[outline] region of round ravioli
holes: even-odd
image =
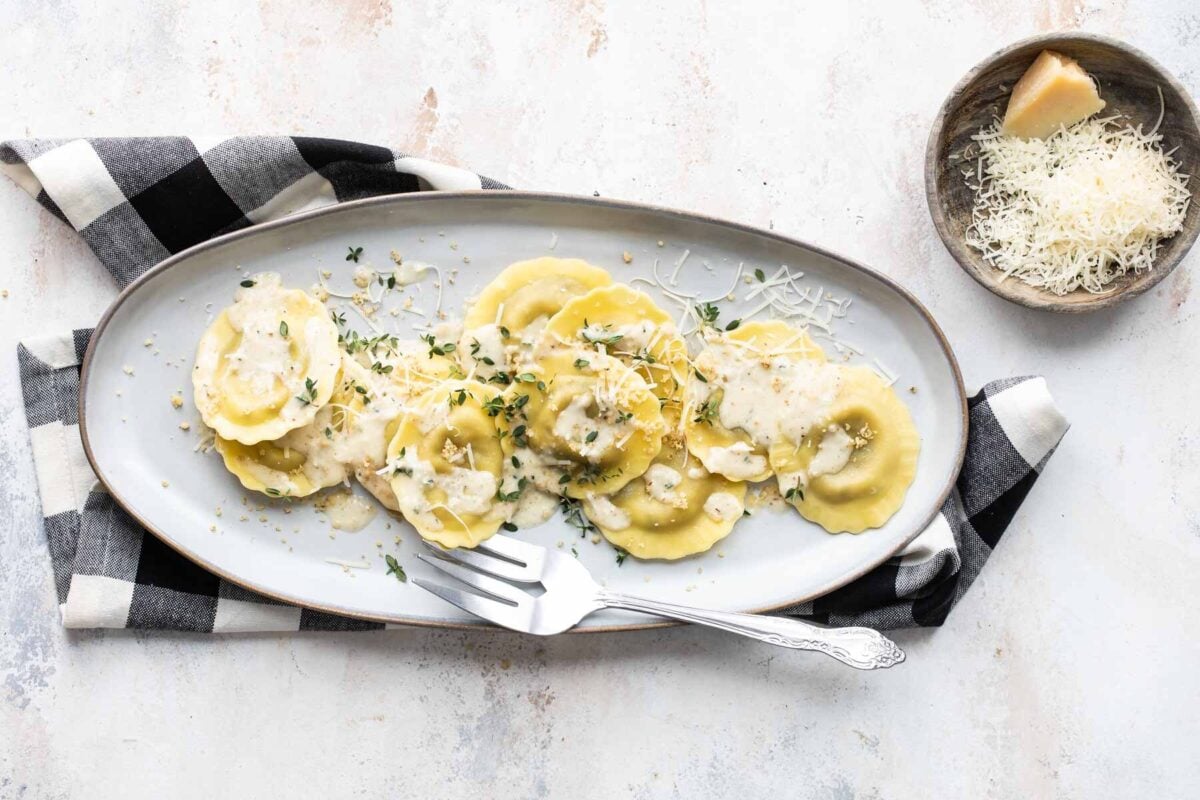
[[[460,380],[444,382],[426,391],[403,417],[387,448],[389,482],[399,510],[423,538],[449,548],[474,546],[494,534],[504,520],[507,508],[497,500],[504,459],[494,420],[484,408],[498,396],[498,390],[488,385]]]
[[[780,433],[781,425],[796,425],[824,408],[820,401],[833,398],[824,351],[804,332],[778,320],[746,323],[729,332],[706,332],[706,347],[696,358],[686,388],[683,424],[688,448],[711,471],[733,480],[762,481],[772,474],[767,450]],[[807,396],[820,387],[825,398]]]
[[[260,274],[237,291],[235,303],[221,312],[200,339],[192,375],[195,404],[205,423],[221,437],[248,445],[277,439],[311,422],[332,394],[341,360],[337,329],[321,304],[304,291],[283,289],[276,274]]]
[[[559,474],[557,491],[573,498],[616,491],[644,472],[660,450],[666,429],[658,400],[639,375],[614,358],[592,351],[559,351],[539,361],[539,372],[517,375],[517,381],[506,393],[506,405],[520,409],[518,414],[498,416],[509,454],[527,447]]]
[[[594,289],[584,295],[571,300],[549,320],[539,337],[534,352],[539,357],[561,348],[592,349],[601,344],[608,353],[639,373],[657,396],[669,402],[681,403],[687,372],[687,348],[670,316],[647,295],[624,284],[615,284]]]
[[[900,507],[915,475],[920,446],[919,437],[907,407],[876,373],[865,367],[842,367],[838,396],[830,408],[827,420],[804,437],[798,446],[782,440],[771,447],[770,462],[777,475],[781,493],[806,518],[831,532],[858,532],[883,525]]]
[[[677,559],[706,551],[730,533],[743,514],[746,485],[709,472],[694,458],[689,458],[682,441],[676,436],[669,439],[646,473],[612,495],[587,497],[583,501],[585,512],[609,542],[639,559]]]
[[[464,337],[487,325],[494,325],[500,335],[531,343],[542,326],[570,300],[595,288],[608,285],[612,282],[608,272],[583,260],[544,257],[515,263],[506,268],[484,288],[464,319]]]
[[[389,384],[346,356],[329,402],[319,410],[311,423],[289,432],[276,440],[248,445],[216,435],[215,445],[229,471],[236,476],[245,488],[275,497],[302,497],[345,481],[355,469],[379,469],[384,463],[386,445],[401,407]]]

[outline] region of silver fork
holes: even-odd
[[[596,583],[585,568],[575,557],[497,534],[470,550],[445,550],[426,542],[433,555],[418,554],[419,559],[482,594],[469,592],[414,577],[414,583],[471,614],[512,630],[547,636],[568,630],[589,614],[606,607],[631,610],[713,627],[779,646],[821,652],[857,669],[869,670],[890,667],[906,659],[902,650],[877,631],[861,627],[825,628],[788,618],[700,609],[631,596],[607,590]],[[545,593],[535,596],[513,584],[542,585]]]

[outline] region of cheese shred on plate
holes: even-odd
[[[1157,126],[1147,133],[1111,118],[1085,120],[1042,139],[1025,139],[1001,134],[998,123],[973,137],[978,151],[977,169],[964,174],[975,196],[972,222],[966,232],[966,239],[995,269],[1061,296],[1080,288],[1102,294],[1109,283],[1127,273],[1151,270],[1161,241],[1181,231],[1190,198],[1187,175],[1181,174],[1170,152],[1163,152]]]

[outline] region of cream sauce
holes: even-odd
[[[522,492],[508,520],[522,529],[536,526],[544,523],[553,516],[559,505],[559,499],[556,495],[528,485]]]
[[[333,528],[349,532],[357,532],[366,527],[376,515],[377,507],[349,491],[335,493],[324,499],[322,506]]]
[[[844,429],[836,425],[830,425],[825,432],[818,446],[818,450],[809,463],[807,473],[810,478],[824,475],[835,474],[839,472],[848,464],[854,449],[854,441]]]
[[[520,479],[525,478],[527,492],[533,487],[550,494],[557,495],[561,489],[560,478],[565,472],[565,467],[571,466],[570,462],[557,460],[526,448],[519,448],[504,463],[502,487],[501,491],[507,495],[518,490]],[[518,466],[512,464],[512,457],[516,458]]]
[[[727,447],[711,447],[705,456],[705,462],[711,470],[733,480],[751,480],[762,474],[767,468],[767,457],[756,454],[750,446],[741,441]]]
[[[675,490],[683,479],[680,473],[672,468],[664,464],[653,464],[648,469],[643,478],[647,494],[656,501],[675,508],[687,508],[687,500]]]
[[[505,340],[499,326],[491,323],[469,330],[463,333],[457,348],[464,366],[469,371],[474,368],[476,376],[486,379],[493,377],[499,372],[509,369],[509,355]]]
[[[736,345],[718,335],[710,336],[708,347],[696,358],[696,368],[706,376],[707,383],[692,379],[690,388],[699,407],[716,391],[721,390],[718,414],[721,425],[728,430],[740,429],[749,434],[754,443],[765,447],[781,439],[800,442],[808,431],[823,420],[836,396],[840,380],[837,368],[824,362],[806,359],[797,359],[786,354],[775,355],[751,349],[740,343]]]
[[[628,514],[613,503],[607,495],[596,495],[588,498],[588,515],[597,525],[607,530],[617,531],[626,529],[630,526],[631,522]]]
[[[611,451],[630,429],[629,422],[618,423],[605,421],[605,402],[597,400],[596,396],[590,393],[580,393],[573,398],[555,420],[553,431],[556,436],[581,457],[593,463],[598,462],[604,454]],[[595,408],[600,410],[595,416],[588,416]]]
[[[669,323],[660,326],[648,320],[643,320],[639,322],[613,327],[608,335],[620,334],[621,339],[612,345],[613,350],[624,353],[635,354],[640,351],[648,349],[663,336],[670,336],[674,334],[674,326]]]
[[[743,506],[736,496],[725,492],[717,492],[710,495],[706,500],[703,507],[705,514],[711,519],[718,522],[740,517],[743,512]]]

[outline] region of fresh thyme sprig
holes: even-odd
[[[407,575],[397,560],[392,555],[387,554],[384,559],[388,569],[385,575],[395,575],[398,582],[407,582]]]
[[[317,382],[311,378],[305,378],[305,391],[295,398],[304,405],[310,405],[316,402],[316,390]]]

